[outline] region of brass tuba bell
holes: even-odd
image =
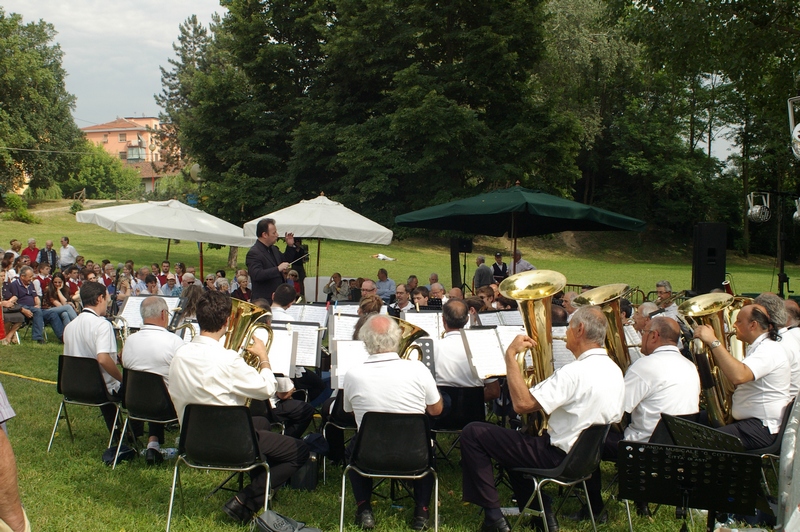
[[[260,328],[266,329],[268,336],[268,340],[266,344],[266,351],[269,352],[271,346],[273,335],[271,328],[267,325],[258,321],[271,315],[271,311],[232,297],[232,305],[229,324],[226,331],[224,347],[238,352],[249,366],[260,369],[260,359],[255,355],[250,353],[247,349],[251,342],[253,333]]]
[[[605,342],[605,346],[609,356],[618,366],[624,375],[630,365],[630,357],[625,337],[620,309],[620,300],[632,291],[630,287],[623,283],[600,286],[582,293],[575,297],[572,301],[573,307],[590,306],[598,306],[605,316],[608,324]]]
[[[517,355],[517,361],[524,381],[529,389],[553,374],[554,369],[552,347],[552,322],[551,309],[552,297],[566,286],[566,277],[561,273],[549,270],[532,270],[513,275],[500,282],[499,291],[503,296],[517,301],[527,335],[534,340],[536,345],[533,349]],[[538,412],[538,417],[527,415],[523,417],[524,429],[534,431],[540,435],[547,426],[547,416],[542,412]],[[526,360],[532,361],[529,366]]]
[[[419,327],[409,322],[396,317],[392,317],[399,326],[402,332],[400,344],[398,352],[401,359],[410,359],[413,352],[418,352],[416,360],[423,360],[422,348],[418,345],[412,343],[419,338],[430,336],[428,333]]]

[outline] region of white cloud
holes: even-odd
[[[110,121],[118,116],[155,115],[159,110],[152,97],[161,90],[159,66],[167,66],[167,60],[173,56],[172,43],[176,41],[179,33],[178,26],[194,13],[205,26],[210,22],[212,13],[224,13],[217,0],[139,0],[135,2],[122,2],[103,0],[75,0],[68,4],[61,0],[4,0],[2,6],[6,13],[20,13],[25,23],[42,19],[53,25],[58,33],[55,39],[64,52],[63,66],[67,72],[67,90],[77,97],[75,116],[79,126]]]

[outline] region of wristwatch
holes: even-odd
[[[718,340],[716,340],[709,344],[709,349],[712,350],[717,347],[721,345],[721,342]]]

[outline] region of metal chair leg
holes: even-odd
[[[347,473],[350,469],[349,464],[345,469],[343,473],[342,480],[341,498],[340,509],[340,515],[339,532],[343,532],[344,520],[344,513],[345,499],[346,489]]]
[[[58,424],[62,417],[62,413],[63,411],[63,416],[67,423],[68,431],[70,435],[71,441],[74,442],[74,435],[71,428],[71,424],[65,402],[62,399],[54,426],[48,446],[47,451],[49,453],[51,449],[54,439],[55,434],[57,430]]]
[[[170,528],[174,502],[176,484],[179,484],[179,465],[181,460],[179,456],[176,462],[173,477],[168,513],[168,519],[167,524],[166,531],[169,532]],[[183,502],[183,495],[181,491],[181,502]]]
[[[114,402],[115,410],[115,416],[108,445],[108,448],[112,447],[113,443],[114,431],[117,427],[117,422],[119,418],[120,414],[120,408],[118,404]],[[118,450],[121,444],[125,434],[120,433],[120,441],[118,446]]]
[[[586,503],[589,510],[594,532],[597,532],[596,523],[591,504],[588,494],[588,490],[584,480],[582,483],[584,491],[586,495]],[[546,523],[546,517],[545,520]]]
[[[627,516],[629,527],[629,532],[633,532],[632,520],[631,515],[629,502],[626,498],[625,501]]]

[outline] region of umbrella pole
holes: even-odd
[[[510,235],[513,240],[512,253],[512,275],[516,273],[516,263],[515,258],[517,250],[517,246],[516,229],[515,223],[516,213],[512,211],[511,235]]]
[[[202,243],[198,242],[199,251],[200,269],[200,274],[201,278],[204,278],[204,269],[203,254],[203,250]]]
[[[168,238],[167,241],[167,245],[166,256],[165,260],[168,261],[169,261],[170,248],[171,243],[171,239]]]
[[[321,238],[317,238],[318,246],[317,250],[316,267],[315,291],[315,303],[318,299],[319,285],[318,280],[319,276],[320,254],[321,242]]]

